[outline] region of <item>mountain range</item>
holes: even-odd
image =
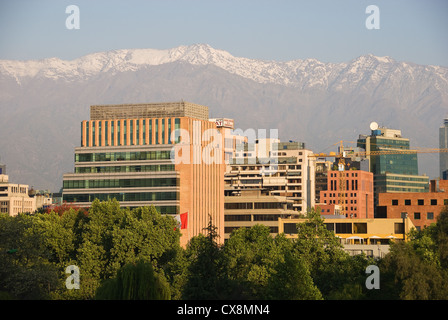
[[[63,173],[73,171],[74,147],[80,145],[80,121],[89,119],[90,105],[178,101],[183,100],[208,106],[210,110],[210,117],[234,118],[236,128],[277,129],[280,139],[305,142],[306,147],[316,152],[335,151],[338,141],[343,140],[346,147],[355,146],[359,134],[370,134],[369,124],[374,121],[385,127],[402,130],[403,137],[411,139],[411,148],[438,147],[438,129],[448,112],[448,68],[443,66],[422,65],[366,54],[343,63],[329,63],[311,59],[284,61],[266,61],[233,56],[227,51],[215,49],[205,43],[163,50],[153,49],[125,49],[90,54],[70,61],[53,58],[26,61],[0,60],[0,162],[5,164],[11,181],[57,192],[61,187]],[[431,178],[438,177],[438,154],[419,154],[419,174],[428,174]]]

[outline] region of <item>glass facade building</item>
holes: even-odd
[[[378,193],[401,192],[429,192],[429,176],[418,175],[418,161],[417,152],[412,152],[409,139],[402,137],[400,130],[389,129],[384,127],[376,130],[372,130],[370,135],[361,135],[357,141],[357,146],[363,149],[367,152],[366,158],[369,160],[370,170],[374,175],[374,204],[375,210],[378,204]]]
[[[443,120],[444,121],[443,125],[439,128],[439,148],[442,149],[448,149],[448,117]],[[448,180],[448,152],[440,152],[439,155],[440,177],[440,179],[447,180]]]

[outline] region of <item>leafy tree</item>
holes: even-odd
[[[167,260],[165,261],[159,261],[163,263],[163,272],[167,280],[170,285],[171,299],[174,300],[178,300],[182,299],[182,292],[188,280],[188,270],[190,263],[187,257],[186,250],[185,250],[179,246],[171,250],[166,254],[162,260]]]
[[[81,241],[77,249],[76,259],[83,278],[80,293],[86,298],[92,298],[103,280],[115,277],[122,266],[134,263],[141,259],[148,261],[154,261],[154,267],[161,273],[164,266],[157,262],[162,261],[167,262],[168,251],[176,250],[179,246],[180,232],[175,230],[176,222],[172,217],[161,215],[153,206],[139,208],[131,210],[120,207],[119,202],[115,200],[102,202],[95,200],[90,208],[88,218],[83,225],[80,236]]]
[[[44,245],[44,239],[43,235],[32,232],[33,220],[32,216],[25,214],[20,214],[16,216],[9,216],[4,214],[0,214],[0,290],[5,296],[16,299],[49,299],[51,291],[57,286],[57,272],[55,267],[48,260],[51,254]]]
[[[102,202],[95,200],[88,211],[69,208],[64,212],[38,213],[28,217],[26,229],[28,234],[28,239],[40,239],[25,243],[36,243],[39,254],[32,254],[33,263],[41,261],[56,271],[57,284],[51,286],[51,297],[55,299],[90,299],[94,297],[96,290],[104,280],[116,277],[118,270],[125,265],[135,263],[139,260],[151,261],[157,273],[162,275],[168,263],[177,256],[172,253],[180,250],[179,240],[180,236],[179,231],[175,231],[176,221],[171,217],[162,215],[153,207],[144,207],[131,210],[122,208],[116,200]],[[64,283],[68,276],[65,272],[65,268],[70,265],[75,265],[79,267],[80,273],[80,290],[67,290]],[[24,249],[23,244],[17,259],[23,264],[28,263],[24,254],[32,252]],[[10,218],[19,223],[20,218]],[[13,281],[11,272],[9,278]]]
[[[239,285],[237,288],[241,298],[250,299],[322,299],[321,294],[313,282],[307,265],[294,247],[292,241],[283,235],[279,235],[274,238],[270,234],[269,226],[256,225],[250,228],[241,228],[234,231],[225,245],[224,249],[227,265],[229,278]]]
[[[435,240],[437,247],[438,254],[441,267],[447,270],[448,268],[448,206],[445,206],[441,211],[437,219],[435,234],[433,237]]]
[[[283,254],[283,259],[278,259],[274,267],[272,274],[269,278],[265,298],[274,300],[278,299],[285,300],[322,300],[322,295],[319,290],[314,284],[306,265],[299,256],[292,251],[285,251]]]
[[[381,275],[382,279],[381,284],[384,288],[382,291],[383,295],[390,299],[419,300],[425,300],[448,299],[448,275],[445,257],[447,247],[446,243],[448,232],[448,209],[445,207],[441,212],[435,225],[432,225],[420,231],[413,230],[409,235],[411,240],[407,243],[399,242],[392,244],[390,252],[380,263]]]
[[[362,255],[352,257],[345,252],[339,239],[335,236],[334,232],[327,229],[318,209],[312,209],[308,211],[306,221],[301,223],[297,224],[298,236],[294,242],[294,249],[306,264],[314,283],[321,293],[324,299],[365,299],[367,292],[365,285],[366,276],[365,271],[367,266],[375,263],[372,259],[368,259]]]
[[[263,225],[256,225],[250,228],[240,228],[233,231],[224,248],[224,253],[226,261],[228,277],[236,284],[238,284],[237,291],[242,299],[256,299],[261,297],[268,283],[269,276],[272,271],[276,257],[276,250],[274,240],[270,233],[269,228]]]
[[[105,281],[97,290],[95,298],[98,300],[166,300],[170,299],[169,285],[164,277],[155,273],[151,263],[140,260],[136,263],[126,264],[118,270],[116,277]]]
[[[389,299],[420,300],[448,299],[448,279],[446,271],[438,268],[436,264],[424,260],[421,255],[413,249],[412,244],[399,242],[392,245],[390,253],[380,262],[381,277],[388,281],[383,285],[384,281],[380,282],[383,287],[381,293]]]
[[[225,275],[223,261],[222,251],[216,240],[218,235],[210,217],[209,223],[205,230],[207,235],[201,234],[192,238],[186,248],[186,256],[190,263],[187,269],[187,279],[182,294],[182,298],[190,300],[196,299],[205,300],[225,299],[226,295],[228,282]]]
[[[306,262],[308,262],[311,273],[313,277],[319,274],[322,268],[334,261],[337,261],[346,255],[341,244],[333,231],[328,230],[324,224],[324,221],[317,209],[311,209],[307,214],[307,219],[305,222],[297,224],[298,234],[295,242],[295,246],[299,253],[304,256]]]

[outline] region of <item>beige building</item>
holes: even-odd
[[[292,209],[299,213],[306,214],[307,210],[315,206],[315,190],[314,159],[310,157],[313,153],[309,150],[305,149],[303,143],[295,142],[281,142],[276,141],[267,143],[262,152],[260,152],[260,143],[250,144],[244,144],[241,146],[237,146],[234,157],[227,167],[225,177],[225,189],[226,195],[232,195],[246,189],[264,189],[270,191],[272,195],[283,196],[292,201]],[[266,152],[267,158],[262,158],[258,156]]]
[[[15,216],[20,213],[33,213],[36,209],[36,201],[34,197],[30,197],[28,193],[29,185],[10,183],[8,175],[0,174],[0,213],[7,213],[12,216]]]
[[[278,234],[278,219],[299,218],[298,212],[293,210],[293,200],[287,198],[283,196],[274,195],[267,191],[258,189],[247,189],[231,196],[225,196],[224,211],[224,225],[225,239],[228,239],[233,230],[240,228],[249,228],[257,224],[261,224],[269,227],[273,237]]]
[[[330,230],[334,232],[336,236],[340,238],[343,244],[368,244],[387,243],[392,240],[405,240],[405,236],[411,229],[415,227],[411,219],[407,218],[403,219],[379,219],[373,218],[369,219],[349,218],[339,217],[341,218],[334,218],[330,216],[324,217],[324,225]],[[283,233],[292,238],[297,237],[297,224],[305,222],[307,219],[298,219],[294,220],[288,219],[279,219],[279,233]]]
[[[368,256],[380,258],[389,252],[389,246],[392,241],[407,241],[406,235],[411,229],[415,227],[411,219],[407,218],[403,219],[375,219],[343,218],[345,217],[336,218],[330,217],[324,217],[324,225],[338,237],[345,251],[352,255],[364,253]],[[283,233],[290,238],[297,238],[297,224],[307,221],[304,219],[279,219],[278,223],[279,233]]]
[[[123,207],[155,206],[158,211],[166,215],[188,217],[182,230],[181,245],[186,245],[190,238],[205,232],[210,216],[223,242],[224,224],[224,176],[225,168],[223,148],[223,137],[216,123],[209,120],[208,107],[182,101],[178,102],[91,106],[91,119],[82,121],[81,126],[81,146],[75,149],[75,167],[73,173],[63,174],[63,201],[89,207],[94,199],[105,200],[116,198]]]

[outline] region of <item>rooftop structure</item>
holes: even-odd
[[[209,120],[209,111],[208,107],[188,102],[180,101],[182,102],[145,103],[137,104],[103,105],[93,105],[90,109],[90,120],[102,120],[125,119],[148,118],[177,117],[188,117],[203,120]]]

